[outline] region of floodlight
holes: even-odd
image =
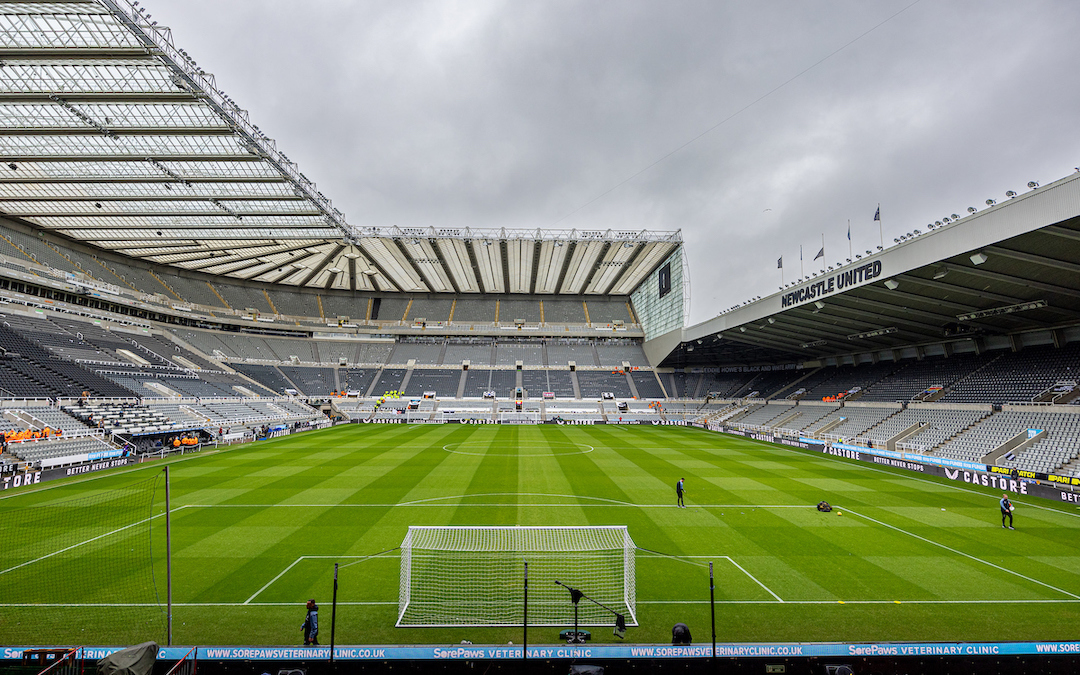
[[[914,229],[914,234],[917,235],[921,235],[921,231],[917,229],[915,231]]]
[[[890,290],[894,290],[900,286],[898,282],[892,279],[889,279],[884,282],[884,285]]]
[[[954,213],[955,214],[951,214],[952,219],[954,220],[958,220],[960,217],[959,215]]]
[[[1027,183],[1027,187],[1031,189],[1035,189],[1035,188],[1039,187],[1039,183],[1035,181],[1030,181]]]
[[[995,200],[991,198],[986,200],[985,203],[988,206],[992,206],[996,204]]]
[[[776,322],[775,318],[771,317],[768,318],[768,323],[771,324],[775,324]]]
[[[980,265],[986,262],[988,258],[984,253],[979,252],[970,256],[971,262],[975,265]]]
[[[564,243],[560,241],[556,241],[555,243],[554,241],[554,246],[558,247],[562,247],[564,244]]]
[[[876,247],[876,250],[881,251],[883,250],[883,246],[880,245]]]
[[[367,276],[374,276],[378,274],[379,273],[375,270],[370,269],[362,271],[364,272],[362,273]]]
[[[828,270],[831,271],[835,268],[831,265],[829,267],[828,265]]]
[[[872,251],[870,250],[866,250],[866,255],[872,255]]]
[[[859,260],[863,257],[862,254],[855,254],[855,258],[858,260]]]
[[[350,259],[356,259],[360,257],[359,254],[351,251],[349,252],[344,254],[344,257]]]
[[[846,261],[847,263],[851,263],[852,261],[852,259],[851,258],[847,258]]]
[[[951,222],[949,217],[943,217],[942,221],[946,224],[950,222]]]
[[[898,238],[894,238],[894,243],[899,243],[900,241],[900,239]]]
[[[1014,191],[1010,190],[1005,193],[1006,197],[1012,198],[1016,196],[1018,194]]]
[[[942,267],[935,271],[932,279],[938,280],[944,277],[948,274],[948,268]]]
[[[943,225],[942,221],[936,221],[935,224],[935,226],[939,227]]]
[[[825,307],[825,303],[821,301],[815,301],[814,305],[819,309],[819,310],[824,308]]]
[[[973,214],[977,212],[977,209],[974,207],[968,207],[967,211],[968,211],[969,214]]]
[[[741,326],[740,329],[739,327],[740,332],[746,332],[746,328]]]

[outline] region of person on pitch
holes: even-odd
[[[999,502],[1002,519],[1002,527],[1006,528],[1005,521],[1007,516],[1009,521],[1008,529],[1014,530],[1013,523],[1013,517],[1012,512],[1014,508],[1009,499],[1007,494],[1003,493],[1001,500]]]
[[[304,646],[312,645],[317,646],[319,645],[317,638],[318,632],[318,607],[313,598],[309,599],[306,604],[307,614],[302,626],[304,634]]]
[[[677,501],[677,506],[680,508],[686,508],[684,501],[685,485],[684,487],[685,478],[680,478],[676,485]]]

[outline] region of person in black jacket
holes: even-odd
[[[318,632],[318,607],[313,599],[309,599],[306,604],[307,613],[305,620],[302,625],[302,629],[304,633],[304,645],[319,645],[317,638]]]

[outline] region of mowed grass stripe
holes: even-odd
[[[1028,508],[1018,499],[1018,531],[1001,531],[992,492],[745,439],[683,428],[431,425],[351,425],[269,441],[184,461],[173,471],[175,504],[210,504],[174,512],[179,639],[194,643],[292,643],[302,601],[315,596],[326,610],[334,562],[396,546],[410,524],[626,524],[639,545],[712,559],[718,574],[717,599],[729,602],[720,619],[721,639],[766,640],[841,639],[1032,639],[1070,636],[1060,625],[1077,626],[1080,610],[1069,597],[916,539],[915,534],[1072,593],[1080,586],[1075,537],[1080,521],[1064,510]],[[341,598],[349,602],[385,602],[389,605],[350,605],[339,617],[339,643],[457,642],[463,639],[497,642],[520,638],[515,630],[395,630],[398,560],[390,556],[343,568]],[[632,630],[631,640],[663,642],[675,621],[685,620],[698,632],[708,616],[707,560],[642,556],[638,557],[639,628]],[[142,475],[135,472],[0,502],[0,514],[15,504],[55,500],[59,494],[97,494]],[[4,609],[15,620],[0,624],[0,642],[18,642],[22,629],[41,617],[63,630],[62,609]],[[919,610],[907,601],[986,603],[1013,599],[1007,631],[963,605],[934,605],[934,610]],[[51,569],[68,582],[54,595],[90,602],[124,589],[80,587],[63,564]],[[897,528],[812,510],[821,497]],[[323,554],[331,557],[303,559],[255,599],[283,605],[239,605],[302,556]],[[690,509],[674,509],[674,483],[681,474],[688,478]],[[467,442],[485,450],[474,457],[445,451],[444,444]],[[195,595],[213,605],[235,597],[236,607],[191,607]],[[589,454],[566,453],[567,443],[595,445]],[[789,603],[780,606],[749,574]],[[96,610],[86,607],[81,625],[93,625]],[[767,509],[753,504],[785,505],[797,508]],[[696,506],[748,502],[747,506]],[[721,557],[730,556],[745,573]],[[612,639],[594,630],[596,640]]]

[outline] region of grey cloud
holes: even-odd
[[[149,8],[226,90],[355,224],[683,229],[690,261],[695,323],[745,298],[774,292],[781,280],[775,262],[783,254],[787,280],[797,274],[800,243],[808,266],[825,233],[829,264],[847,256],[846,226],[850,217],[855,249],[871,248],[879,242],[872,212],[881,202],[886,240],[1035,179],[1048,183],[1080,165],[1074,122],[1079,100],[1072,65],[1080,61],[1080,12],[1074,2],[921,2],[603,198],[581,206],[747,105],[902,8],[910,2],[405,2],[383,3],[154,0]]]

